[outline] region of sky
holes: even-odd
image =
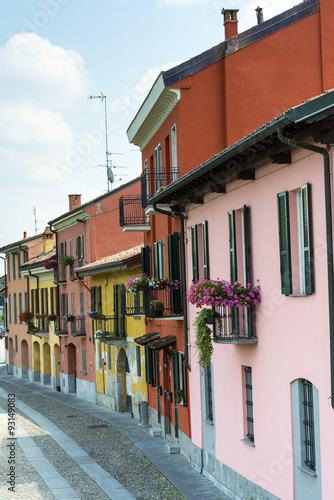
[[[106,108],[109,158],[112,165],[115,181],[111,187],[116,188],[141,174],[141,157],[139,149],[128,142],[126,131],[160,72],[199,54],[225,40],[221,8],[238,9],[239,33],[257,24],[255,8],[261,5],[266,20],[298,4],[298,0],[261,0],[260,4],[252,0],[144,0],[44,0],[13,0],[2,3],[0,27],[0,194],[2,213],[0,220],[0,247],[21,239],[25,230],[29,237],[44,230],[50,220],[68,211],[68,194],[82,194],[82,204],[107,192],[105,113]],[[90,95],[101,96],[101,92],[107,99],[88,99]]]

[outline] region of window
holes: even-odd
[[[23,313],[22,312],[22,294],[20,291],[19,296],[19,314]],[[19,321],[21,325],[22,323],[21,319],[20,321]]]
[[[153,243],[153,250],[154,272],[154,277],[157,278],[161,278],[165,276],[165,272],[164,251],[164,240],[160,240],[160,241]]]
[[[213,423],[213,393],[212,386],[213,388],[212,379],[212,364],[205,366],[204,373],[205,395],[205,417],[208,422]]]
[[[178,172],[177,151],[177,142],[176,129],[176,125],[174,125],[171,130],[171,139],[172,159],[172,178],[173,182],[177,180],[178,178]]]
[[[18,351],[18,337],[19,336],[15,335],[15,348],[16,354]]]
[[[21,267],[21,255],[19,252],[17,258],[18,256],[18,278],[21,278],[20,265]]]
[[[71,312],[74,316],[75,314],[75,307],[74,296],[74,292],[71,292]]]
[[[92,286],[91,289],[91,311],[98,311],[102,312],[102,291],[101,286]]]
[[[149,276],[151,275],[151,248],[150,246],[146,246],[141,249],[141,250],[142,272]]]
[[[176,280],[181,281],[180,268],[180,250],[179,233],[175,232],[174,234],[170,234],[167,236],[168,250],[168,256],[169,278],[172,280]],[[173,290],[170,292],[171,308],[171,312],[174,314],[182,314],[182,308],[181,289],[177,290]]]
[[[278,193],[278,214],[281,286],[282,294],[289,295],[293,294],[300,295],[305,295],[313,293],[312,258],[312,242],[310,212],[311,193],[309,184],[305,184],[298,190],[287,192]]]
[[[136,354],[137,372],[137,376],[140,377],[141,377],[141,348],[140,346],[136,346]]]
[[[205,221],[200,224],[195,225],[191,226],[192,259],[193,275],[193,280],[194,282],[202,278],[209,279],[209,259],[208,236],[208,223],[209,222]]]
[[[114,334],[116,337],[119,332],[119,287],[116,283],[113,287],[114,297]]]
[[[254,443],[254,429],[253,406],[253,398],[252,375],[252,367],[244,367],[245,381],[245,394],[246,396],[245,401],[246,425],[245,440]]]
[[[66,242],[60,242],[59,245],[59,257],[67,255],[66,254]]]
[[[84,255],[84,248],[83,235],[76,237],[76,259],[83,259]]]
[[[82,349],[82,369],[84,374],[88,373],[87,372],[86,361],[86,349]]]
[[[60,296],[60,312],[61,316],[63,316],[68,315],[68,300],[67,295],[66,293],[62,293]]]
[[[16,325],[18,316],[17,313],[17,295],[15,292],[13,295],[13,299],[14,315],[14,322]]]
[[[29,308],[28,296],[28,292],[24,292],[24,304],[25,310],[28,310]]]
[[[155,149],[155,162],[156,182],[156,191],[158,191],[162,185],[162,159],[161,144],[159,144]]]
[[[304,379],[301,383],[303,391],[302,409],[303,421],[303,435],[302,440],[304,444],[304,458],[304,464],[309,468],[314,471],[316,470],[315,442],[314,421],[313,391],[313,386],[308,380]]]
[[[155,386],[156,384],[156,374],[155,369],[156,361],[155,352],[147,343],[145,346],[145,361],[146,379],[146,383],[150,384],[151,386]]]
[[[232,283],[238,281],[243,284],[247,284],[249,281],[248,242],[248,229],[249,207],[244,206],[242,209],[230,211],[228,215],[229,221],[229,236],[230,258],[230,279]]]
[[[16,280],[16,254],[13,254],[12,259],[12,263],[13,269],[12,267],[13,275],[13,280]]]
[[[183,405],[185,402],[185,377],[184,358],[184,354],[180,352],[176,351],[172,351],[173,361],[173,374],[174,388],[174,392],[177,391],[183,391],[184,398],[183,401]]]
[[[73,248],[72,239],[70,239],[69,241],[69,245],[70,249],[69,247],[69,252],[70,256],[73,256]]]
[[[80,327],[82,332],[86,331],[85,330],[85,322],[84,305],[84,293],[82,292],[81,291],[79,296],[80,300]]]
[[[11,294],[9,294],[8,300],[9,316],[9,323],[12,323],[12,317],[11,302]]]

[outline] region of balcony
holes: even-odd
[[[58,316],[56,321],[55,322],[55,329],[54,333],[58,336],[67,336],[68,334],[68,324],[62,316]]]
[[[145,214],[140,195],[128,195],[122,196],[119,200],[119,209],[120,225],[124,232],[143,232],[150,231],[150,221],[149,216]]]
[[[256,314],[255,311],[255,307],[254,305],[249,308],[243,307],[238,308],[233,306],[220,307],[216,307],[215,310],[218,314],[221,320],[213,319],[213,340],[220,343],[241,344],[257,344],[258,340],[256,336],[255,321]]]
[[[178,179],[178,171],[173,171],[169,169],[163,168],[159,171],[152,171],[146,168],[141,175],[141,197],[142,207],[145,208],[149,205],[149,199],[161,189],[166,186]]]
[[[178,290],[168,290],[166,289],[156,290],[149,288],[144,289],[135,294],[131,293],[125,289],[123,292],[124,296],[123,301],[126,315],[144,315],[149,318],[170,319],[183,319],[183,299],[182,288],[181,284]]]
[[[70,322],[71,326],[71,336],[74,337],[79,337],[83,338],[86,337],[86,331],[85,322],[86,318],[83,314],[83,316],[79,316],[74,319],[74,321]]]
[[[94,319],[94,333],[96,338],[107,344],[123,346],[127,345],[125,338],[126,336],[126,331],[125,318],[124,314],[117,316],[107,316],[103,319]]]
[[[33,335],[35,335],[41,338],[48,338],[49,334],[48,328],[48,324],[46,319],[41,319],[33,318],[33,320],[32,321],[28,323],[28,329],[27,333]]]

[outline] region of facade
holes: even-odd
[[[126,314],[124,303],[126,282],[136,273],[141,274],[141,251],[142,245],[140,245],[106,257],[82,267],[77,272],[79,277],[91,276],[92,281],[91,306],[90,314],[93,324],[95,343],[95,356],[97,395],[97,403],[111,408],[115,411],[125,411],[132,414],[135,418],[140,419],[139,408],[140,403],[147,400],[147,388],[145,374],[144,349],[134,343],[134,338],[145,334],[145,327],[144,316],[134,309],[133,314]]]
[[[20,378],[28,378],[28,374],[31,369],[31,346],[30,337],[27,333],[27,327],[25,323],[20,321],[18,315],[25,310],[29,309],[29,282],[21,275],[20,266],[29,259],[34,257],[43,251],[43,235],[41,234],[28,238],[24,231],[24,238],[18,241],[1,248],[0,252],[6,255],[7,305],[7,319],[8,343],[6,364],[8,368],[8,373]]]
[[[95,346],[94,331],[92,321],[86,313],[94,309],[92,303],[94,297],[95,308],[97,308],[98,295],[92,295],[92,279],[90,275],[84,275],[81,280],[78,272],[81,268],[110,254],[130,247],[141,242],[142,236],[138,233],[129,235],[123,232],[119,226],[119,212],[118,201],[120,195],[129,196],[138,189],[139,179],[135,179],[126,184],[82,205],[80,195],[69,195],[69,211],[50,221],[50,225],[56,233],[58,266],[55,272],[59,298],[57,312],[58,319],[56,323],[55,332],[59,337],[60,353],[60,384],[61,390],[67,393],[75,393],[78,397],[95,403],[97,395],[96,386]]]
[[[241,498],[275,498],[312,500],[331,497],[333,486],[331,463],[333,392],[333,271],[332,180],[329,176],[333,161],[332,148],[326,145],[333,142],[334,91],[315,98],[283,114],[214,157],[152,198],[151,202],[185,204],[186,234],[187,288],[204,278],[205,265],[210,271],[205,278],[219,279],[243,284],[260,282],[262,302],[250,307],[214,306],[217,317],[209,328],[213,346],[212,361],[204,370],[199,366],[194,323],[198,309],[190,303],[188,326],[190,332],[191,354],[190,390],[192,433],[192,463],[209,477],[219,483],[222,489]],[[193,236],[203,225],[204,221],[207,229],[207,261],[203,258],[206,243]],[[209,188],[213,177],[225,185],[225,194],[213,194]],[[239,172],[252,172],[252,180],[239,180]],[[202,203],[189,203],[195,191],[199,197],[199,189],[202,196]]]

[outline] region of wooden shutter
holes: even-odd
[[[179,365],[178,352],[176,351],[172,351],[173,363],[173,372],[174,388],[174,392],[180,389],[179,382]]]
[[[151,270],[150,251],[150,246],[146,246],[141,249],[142,268],[142,272],[149,276],[151,275]]]
[[[125,334],[125,314],[126,310],[125,291],[125,286],[126,285],[122,284],[120,286],[120,307],[121,311],[120,320],[120,332],[123,337]]]
[[[242,211],[242,232],[243,248],[244,278],[244,284],[246,285],[251,281],[249,266],[249,246],[248,241],[249,241],[248,237],[249,223],[249,208],[245,204]]]
[[[159,278],[159,247],[158,242],[154,242],[153,245],[153,256],[154,272],[154,276],[155,278]]]
[[[204,279],[209,279],[210,275],[209,268],[209,256],[208,235],[208,221],[204,221],[202,224],[202,231],[203,251],[203,275]]]
[[[311,223],[310,219],[311,211],[311,186],[307,183],[301,187],[302,207],[302,223],[303,245],[302,249],[304,262],[305,282],[305,293],[310,295],[313,291],[313,285],[312,252],[312,244]]]
[[[101,286],[98,286],[97,289],[97,311],[101,311],[102,313],[102,290]]]
[[[191,232],[192,252],[192,258],[193,276],[193,280],[194,282],[198,280],[199,278],[198,256],[198,244],[197,229],[197,225],[193,225],[192,227],[191,225]]]
[[[180,280],[180,259],[179,238],[179,234],[180,233],[176,232],[172,235],[167,235],[168,251],[168,260],[169,274],[169,278],[173,280]]]
[[[80,253],[79,257],[82,259],[84,256],[84,237],[82,234],[80,237]]]
[[[97,287],[93,286],[91,288],[91,311],[95,311],[96,305],[96,288]]]
[[[288,295],[292,293],[291,259],[290,233],[289,212],[289,196],[288,192],[282,192],[277,195],[278,205],[279,240],[280,260],[281,286],[282,294]]]
[[[118,291],[118,286],[116,283],[113,288],[114,292],[114,335],[116,336],[119,332],[119,310]]]
[[[76,248],[76,259],[79,259],[80,255],[79,254],[79,239],[77,236],[75,240]]]
[[[237,265],[237,256],[236,241],[235,218],[235,211],[231,211],[228,215],[229,219],[229,235],[230,257],[230,278],[232,283],[236,282],[238,278]]]
[[[148,344],[146,344],[145,347],[145,365],[146,379],[146,383],[151,384],[152,382],[152,368],[151,357],[150,348]]]

